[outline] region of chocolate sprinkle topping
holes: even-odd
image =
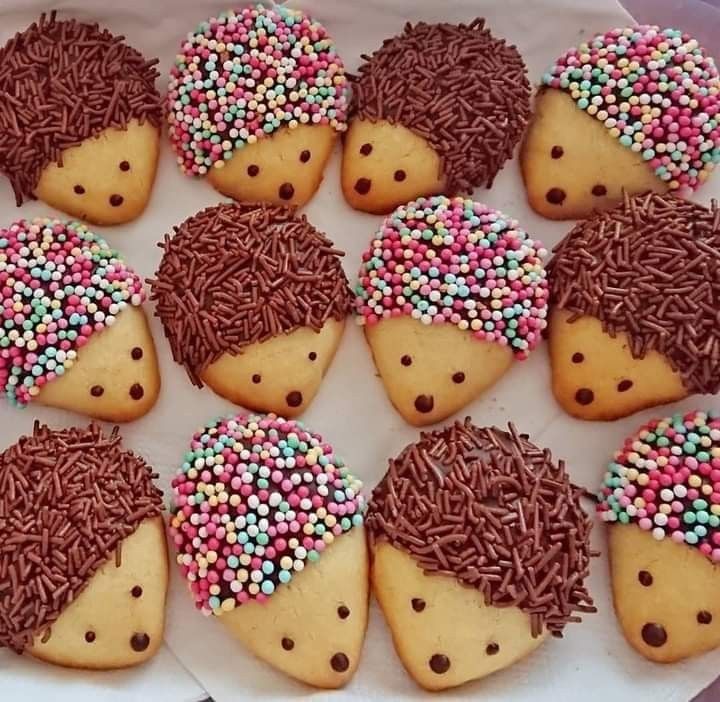
[[[453,576],[461,583],[482,591],[486,605],[500,607],[518,607],[530,616],[532,636],[539,637],[544,627],[558,637],[568,622],[581,620],[575,613],[596,611],[583,579],[589,575],[591,518],[579,506],[583,490],[571,484],[562,461],[554,465],[550,452],[533,445],[510,424],[509,431],[476,427],[469,418],[442,429],[422,433],[419,441],[406,447],[397,458],[390,460],[388,472],[372,493],[366,520],[371,546],[383,541],[410,554],[427,575],[438,574]]]
[[[327,237],[291,208],[276,205],[231,203],[208,208],[189,218],[175,229],[175,236],[166,235],[160,246],[164,254],[155,279],[148,281],[152,289],[151,299],[157,302],[156,314],[161,320],[175,360],[184,366],[193,383],[202,388],[200,374],[226,352],[236,356],[247,346],[307,326],[318,333],[328,319],[343,320],[350,311],[353,300],[340,259],[342,254]]]
[[[48,628],[84,589],[98,569],[115,554],[122,541],[133,533],[143,520],[158,516],[162,509],[162,492],[153,485],[152,479],[157,477],[141,458],[123,449],[117,429],[107,436],[96,423],[88,427],[53,430],[36,422],[32,436],[26,436],[0,454],[0,647],[9,647],[19,653],[32,644],[35,636]]]
[[[720,303],[720,210],[715,203],[709,208],[672,196],[649,193],[631,197],[626,195],[622,204],[579,223],[554,249],[555,255],[549,264],[551,304],[572,313],[571,321],[583,315],[593,316],[601,321],[603,330],[611,336],[625,331],[629,340],[629,349],[634,358],[643,358],[651,349],[664,354],[673,369],[679,372],[689,393],[717,393],[720,388],[720,325],[717,320]]]
[[[140,53],[123,42],[124,36],[113,36],[109,31],[73,20],[57,21],[54,12],[48,17],[44,14],[26,30],[15,35],[0,52],[0,170],[10,179],[18,205],[33,195],[45,167],[52,163],[62,165],[63,151],[77,145],[110,127],[124,129],[133,118],[159,127],[162,119],[162,100],[154,84],[159,74],[154,67],[158,60],[146,60]]]
[[[516,47],[492,35],[480,17],[467,25],[407,23],[401,35],[385,40],[381,48],[369,56],[365,55],[357,75],[351,78],[352,88],[351,117],[358,117],[374,122],[383,120],[406,127],[427,141],[440,157],[446,182],[446,194],[469,193],[477,186],[484,185],[489,188],[521,137],[530,115],[530,87],[524,62]]]

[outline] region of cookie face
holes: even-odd
[[[555,248],[555,254],[548,267],[553,313],[549,331],[554,393],[562,406],[572,415],[585,419],[616,419],[650,406],[671,402],[694,393],[716,393],[720,387],[720,358],[715,350],[717,342],[716,305],[720,300],[720,282],[715,263],[720,244],[716,207],[707,208],[672,196],[649,193],[637,196],[627,196],[622,204],[580,222]]]
[[[534,116],[523,147],[522,168],[530,204],[539,214],[552,219],[572,219],[590,216],[593,211],[614,207],[627,194],[674,191],[685,197],[705,182],[720,159],[720,130],[716,116],[720,107],[720,79],[714,62],[692,37],[677,30],[645,25],[610,30],[566,51],[544,75],[536,101]]]
[[[54,11],[11,39],[0,52],[0,65],[8,67],[0,76],[0,130],[5,136],[0,147],[0,170],[9,178],[19,206],[24,200],[36,197],[69,214],[99,224],[119,224],[136,218],[145,208],[153,185],[158,155],[159,129],[162,118],[162,100],[155,86],[157,61],[148,59],[106,30],[74,20],[57,20]],[[93,106],[79,117],[78,107],[80,103]],[[76,96],[81,101],[69,100],[67,96]]]
[[[549,349],[552,367],[552,386],[555,397],[566,412],[581,419],[592,420],[611,420],[629,415],[646,408],[671,402],[684,398],[688,393],[683,384],[681,376],[673,369],[665,356],[657,351],[650,351],[641,359],[633,357],[627,334],[620,332],[614,338],[603,330],[602,324],[596,317],[586,316],[574,319],[572,314],[564,310],[557,310],[551,313]]]
[[[162,644],[163,637],[165,600],[168,582],[168,569],[163,519],[156,517],[142,523],[134,533],[123,542],[116,558],[112,557],[99,569],[79,596],[47,630],[37,635],[28,652],[35,657],[58,665],[106,670],[137,665],[153,657]]]
[[[338,134],[346,129],[347,85],[344,67],[325,28],[300,11],[281,7],[270,9],[260,5],[227,12],[201,23],[183,42],[172,70],[167,99],[170,140],[184,174],[206,176],[219,192],[240,201],[303,205],[315,194]],[[263,48],[266,44],[275,48],[270,54]]]
[[[371,581],[407,673],[428,690],[442,690],[479,678],[515,663],[539,646],[548,633],[560,637],[567,622],[578,620],[578,613],[595,611],[584,582],[589,572],[591,521],[580,505],[581,490],[572,485],[562,463],[555,465],[549,452],[532,444],[510,424],[509,432],[473,426],[469,418],[439,430],[425,432],[390,462],[388,472],[373,491],[366,520],[372,557]]]
[[[300,415],[313,400],[338,346],[344,330],[345,322],[329,319],[318,332],[304,327],[292,332],[273,337],[267,341],[250,345],[237,355],[227,353],[209,366],[202,374],[202,380],[219,394],[233,402],[256,411],[265,411],[285,407],[284,414],[289,417]]]
[[[541,89],[536,96],[533,120],[523,145],[520,162],[529,203],[536,212],[549,219],[563,220],[588,217],[593,211],[607,209],[622,201],[623,191],[631,195],[652,191],[663,193],[669,187],[653,173],[639,154],[623,146],[617,139],[612,137],[604,125],[589,118],[566,93],[557,90]]]
[[[375,122],[359,118],[352,122],[344,141],[342,172],[342,189],[346,200],[355,209],[378,214],[390,212],[396,207],[412,200],[420,194],[434,195],[445,191],[445,180],[439,155],[424,139],[400,124],[393,124],[385,120]]]
[[[106,242],[80,223],[39,218],[31,221],[21,220],[0,231],[0,298],[6,311],[4,324],[0,331],[0,382],[10,403],[22,407],[32,400],[110,421],[129,421],[144,415],[153,407],[159,392],[160,382],[155,348],[142,307],[145,297],[142,281]]]
[[[235,416],[213,422],[195,435],[181,470],[173,481],[174,508],[169,530],[178,554],[177,562],[199,610],[220,617],[222,623],[257,656],[288,675],[317,687],[337,688],[348,682],[357,667],[367,622],[368,596],[368,559],[363,526],[364,501],[360,482],[353,478],[329,444],[297,422],[271,415]],[[214,469],[210,472],[208,460],[212,453]]]
[[[467,404],[495,382],[509,369],[514,358],[523,360],[539,342],[545,325],[547,286],[542,260],[545,251],[520,228],[517,222],[495,210],[469,199],[438,197],[417,200],[399,208],[386,219],[364,255],[356,288],[356,312],[389,397],[402,416],[413,425],[424,425],[440,421]]]
[[[506,372],[513,363],[513,354],[509,347],[490,342],[477,340],[467,333],[450,324],[424,326],[410,317],[397,317],[366,328],[365,333],[377,368],[390,400],[397,410],[411,425],[424,426],[444,419],[471,402]]]
[[[208,175],[209,182],[220,192],[238,201],[251,202],[266,202],[292,205],[300,207],[308,202],[316,192],[322,180],[324,169],[331,154],[337,137],[336,129],[328,125],[300,125],[293,129],[285,129],[260,140],[235,152],[222,168],[212,168]]]
[[[353,208],[373,213],[389,213],[397,206],[417,198],[441,193],[454,194],[471,191],[481,185],[489,187],[519,141],[529,116],[529,86],[524,63],[516,47],[492,35],[480,18],[467,25],[407,23],[402,34],[386,40],[372,55],[365,57],[353,79],[350,129],[344,143],[342,182],[345,198]]]
[[[509,666],[528,655],[546,639],[547,631],[536,637],[532,636],[530,617],[518,608],[487,606],[480,590],[461,585],[454,578],[442,575],[426,576],[413,558],[403,551],[383,543],[374,550],[372,576],[373,588],[391,631],[400,633],[394,636],[395,647],[405,667],[413,678],[426,690],[443,690],[482,677]],[[453,627],[446,626],[449,620],[453,621]]]
[[[643,656],[653,661],[670,663],[703,653],[720,645],[720,599],[717,584],[720,571],[720,495],[717,490],[720,473],[720,419],[717,412],[694,411],[651,421],[627,439],[608,466],[598,497],[598,514],[608,525],[610,567],[616,615],[627,641]]]
[[[151,280],[152,296],[176,361],[184,365],[192,382],[201,388],[205,382],[219,394],[246,407],[295,415],[304,410],[311,402],[334,355],[344,328],[344,321],[353,303],[340,259],[341,254],[325,236],[291,208],[269,205],[224,204],[204,210],[177,227],[174,238],[167,236],[162,246],[165,252],[155,279]]]
[[[110,128],[63,153],[62,164],[51,163],[43,171],[34,194],[50,205],[81,219],[104,225],[120,224],[136,218],[144,211],[150,196],[155,177],[159,148],[159,129],[148,122],[141,124],[135,119],[123,130]]]
[[[142,459],[123,448],[116,429],[108,435],[95,423],[86,428],[52,430],[36,422],[32,436],[26,436],[0,454],[0,480],[7,490],[0,501],[0,539],[13,547],[0,552],[0,572],[6,574],[6,585],[0,593],[0,606],[4,614],[0,622],[0,645],[61,666],[102,670],[140,665],[158,651],[163,637],[165,599],[168,577],[162,495],[152,482],[157,477]]]

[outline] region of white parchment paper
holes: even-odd
[[[720,651],[674,666],[653,665],[635,654],[620,635],[611,606],[605,559],[596,559],[590,584],[600,612],[568,627],[565,639],[549,641],[529,658],[507,670],[448,694],[459,699],[475,697],[512,702],[602,701],[609,699],[662,702],[685,702],[720,672]],[[383,39],[400,31],[406,20],[467,21],[478,15],[486,17],[493,31],[517,44],[525,57],[533,83],[560,52],[591,33],[628,23],[629,17],[614,0],[305,0],[295,3],[328,25],[350,70],[358,66],[360,53],[373,51]],[[423,694],[405,673],[393,649],[387,627],[374,602],[363,658],[357,675],[345,690],[332,693],[314,692],[285,678],[254,658],[225,633],[220,623],[197,614],[178,574],[173,569],[166,643],[186,668],[218,702],[261,698],[277,700],[309,696],[341,700],[419,697]],[[710,398],[696,398],[609,424],[577,422],[563,415],[550,393],[547,351],[541,346],[527,362],[517,364],[489,393],[457,415],[470,414],[478,424],[504,424],[511,419],[536,442],[550,446],[556,457],[566,459],[574,481],[595,489],[613,449],[646,418],[667,411],[709,406]],[[350,323],[335,361],[314,404],[303,419],[327,438],[369,488],[383,475],[388,459],[419,434],[397,415],[386,398],[359,329]],[[57,669],[5,653],[0,654],[0,700],[126,700],[192,700],[199,688],[168,652],[141,669],[127,673],[91,674]],[[209,390],[196,390],[172,359],[158,322],[152,321],[162,367],[163,389],[158,405],[149,416],[121,430],[127,445],[147,458],[161,474],[161,485],[166,489],[193,431],[206,420],[234,409]],[[102,22],[147,54],[161,57],[161,70],[166,75],[181,38],[203,18],[225,9],[222,0],[125,0],[115,3],[92,0],[55,0],[62,16]],[[184,178],[176,168],[170,148],[165,145],[153,198],[144,216],[130,225],[99,230],[143,276],[153,275],[161,255],[155,243],[177,222],[220,199],[207,183]],[[381,218],[352,211],[339,193],[339,150],[328,168],[321,190],[305,211],[347,254],[344,267],[353,281],[361,256]],[[525,229],[551,247],[568,231],[572,223],[553,223],[533,214],[526,201],[516,160],[504,168],[491,191],[476,191],[476,198],[519,219]],[[0,405],[0,446],[4,447],[31,430],[34,416],[58,427],[83,421],[68,413],[35,406],[20,412]],[[39,0],[0,0],[0,41],[26,26],[47,6]],[[8,184],[0,181],[0,222],[5,225],[16,218],[55,213],[42,203],[30,203],[17,210]],[[702,203],[720,195],[720,175],[697,194]],[[603,529],[596,529],[595,546],[604,551]]]

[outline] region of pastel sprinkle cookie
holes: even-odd
[[[38,199],[75,217],[97,224],[111,225],[127,222],[140,216],[149,201],[157,166],[163,110],[162,98],[155,86],[158,60],[147,58],[106,29],[72,19],[57,19],[54,10],[14,36],[0,49],[0,170],[10,180],[18,206],[28,199]]]
[[[556,247],[548,269],[551,291],[551,312],[549,334],[553,392],[560,405],[571,415],[588,420],[614,420],[646,408],[675,401],[696,393],[715,394],[720,388],[720,333],[716,312],[720,297],[717,263],[720,252],[720,220],[716,204],[706,207],[671,195],[649,194],[625,197],[621,204],[578,223]]]
[[[437,422],[463,407],[496,381],[511,366],[513,359],[523,360],[537,346],[546,323],[548,288],[542,261],[547,252],[511,218],[480,203],[468,199],[437,196],[402,205],[386,219],[363,256],[356,291],[357,321],[363,326],[379,372],[391,400],[402,416],[415,426]]]
[[[98,424],[55,430],[36,422],[31,433],[0,453],[0,485],[4,486],[0,500],[0,577],[0,646],[58,665],[76,668],[106,670],[139,665],[153,657],[162,645],[168,575],[162,493],[152,482],[157,476],[142,458],[125,449],[116,429],[106,434]]]
[[[167,100],[170,139],[182,171],[190,175],[207,176],[214,187],[223,194],[248,202],[265,201],[303,205],[316,191],[338,133],[346,130],[347,82],[342,62],[325,28],[302,12],[284,7],[270,8],[258,5],[237,10],[230,10],[199,24],[184,40],[171,71]]]
[[[21,407],[34,400],[42,404],[68,409],[109,421],[128,421],[143,415],[153,406],[159,391],[159,377],[154,346],[141,305],[145,298],[142,281],[104,241],[81,223],[39,218],[32,220],[19,220],[6,229],[0,229],[0,384],[9,403]]]
[[[344,142],[342,176],[343,195],[353,209],[386,215],[396,207],[421,196],[467,194],[477,187],[490,187],[519,142],[530,116],[530,88],[525,64],[516,46],[493,34],[480,17],[466,24],[408,22],[401,33],[384,41],[371,55],[362,55],[363,61],[352,79],[351,124]]]
[[[720,508],[720,412],[693,411],[651,421],[625,441],[608,466],[599,495],[598,515],[609,525],[609,552],[615,607],[624,634],[632,646],[645,657],[658,662],[674,662],[720,646]]]
[[[364,500],[361,483],[352,476],[328,443],[300,423],[272,415],[241,415],[213,421],[195,435],[178,474],[173,481],[174,504],[169,533],[178,553],[177,562],[198,608],[206,615],[213,614],[259,657],[289,675],[317,687],[335,688],[346,684],[357,667],[367,621],[368,591],[368,566],[363,525]]]
[[[510,423],[507,432],[494,427],[477,427],[468,418],[437,430],[425,432],[389,462],[388,471],[373,491],[366,521],[372,557],[371,584],[392,633],[395,647],[408,673],[426,690],[445,690],[481,678],[516,663],[541,645],[548,634],[562,638],[566,625],[595,610],[585,582],[589,574],[591,520],[580,505],[581,490],[571,483],[563,462],[554,463],[549,451],[534,445]]]
[[[544,75],[536,101],[534,121],[528,133],[522,163],[530,203],[538,213],[553,219],[583,218],[595,210],[614,206],[621,198],[623,189],[630,194],[653,190],[658,192],[675,191],[685,197],[705,182],[720,159],[720,129],[717,118],[720,107],[720,81],[715,63],[692,37],[678,30],[644,25],[610,30],[565,52]]]

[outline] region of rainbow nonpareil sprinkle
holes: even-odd
[[[720,413],[696,411],[651,421],[635,435],[627,439],[622,449],[616,453],[606,472],[599,498],[598,512],[603,521],[610,523],[635,524],[658,540],[669,538],[678,543],[694,546],[714,562],[720,562]]]
[[[44,385],[68,371],[77,360],[79,349],[87,343],[91,335],[112,325],[117,315],[129,305],[140,306],[145,297],[141,279],[124,264],[118,253],[81,223],[38,218],[31,221],[21,220],[0,231],[0,384],[12,405],[22,406],[38,395]]]
[[[343,462],[320,436],[307,430],[301,422],[287,420],[271,414],[230,417],[212,422],[194,436],[180,471],[173,481],[174,503],[170,532],[182,574],[187,580],[197,606],[203,613],[219,615],[253,599],[261,602],[306,567],[319,559],[327,546],[354,527],[362,525],[365,501],[361,493],[362,484],[349,473]]]
[[[720,108],[720,79],[713,59],[706,55],[696,40],[678,30],[638,25],[632,28],[614,29],[567,51],[542,78],[545,85],[567,91],[579,107],[604,124],[620,143],[638,153],[671,190],[691,191],[702,185],[720,158],[720,132],[717,115]]]
[[[358,323],[370,325],[395,317],[409,315],[424,324],[450,323],[470,332],[478,339],[508,345],[519,359],[525,358],[539,342],[546,324],[548,289],[542,258],[547,252],[521,229],[516,221],[485,205],[468,199],[438,196],[419,199],[399,208],[384,221],[369,249],[364,252],[356,290],[356,307]]]
[[[170,138],[182,170],[187,174],[204,175],[212,167],[222,167],[235,151],[272,134],[282,127],[294,128],[301,124],[329,125],[338,131],[345,131],[348,105],[347,82],[343,65],[325,28],[300,11],[282,7],[271,9],[259,6],[223,13],[200,24],[184,41],[172,69],[167,101]]]

